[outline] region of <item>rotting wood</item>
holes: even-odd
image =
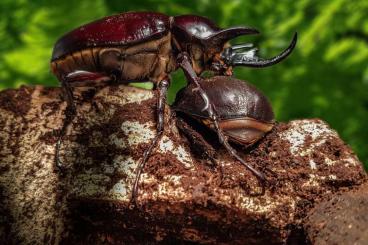
[[[284,243],[302,223],[309,210],[317,203],[336,194],[355,187],[366,181],[367,177],[360,162],[351,150],[327,124],[317,119],[299,120],[278,124],[272,132],[250,149],[238,149],[246,160],[265,174],[269,180],[265,196],[253,196],[249,193],[258,192],[258,184],[254,176],[232,158],[220,147],[216,148],[218,155],[217,163],[222,164],[223,173],[207,161],[192,153],[189,142],[175,127],[175,117],[168,108],[166,112],[165,134],[148,162],[141,179],[137,209],[129,209],[130,190],[135,176],[134,171],[141,156],[155,133],[155,92],[126,86],[111,86],[98,91],[92,99],[93,90],[76,90],[78,113],[63,142],[61,156],[67,167],[63,174],[55,170],[54,162],[55,144],[63,120],[66,103],[61,101],[60,88],[45,88],[38,86],[0,92],[0,184],[1,204],[0,239],[9,243],[36,244],[83,243],[92,241],[96,244],[152,241],[174,242],[180,240],[204,243],[226,242],[251,244],[265,242]]]

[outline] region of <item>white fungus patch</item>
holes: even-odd
[[[334,131],[329,128],[327,124],[323,123],[317,123],[313,121],[307,120],[302,121],[295,121],[291,122],[291,129],[284,132],[280,134],[280,138],[288,140],[291,145],[290,150],[292,154],[296,155],[300,155],[302,156],[307,154],[311,151],[317,146],[325,143],[325,139],[330,136],[337,137],[337,135]],[[304,144],[305,144],[306,136],[310,136],[312,141],[312,146],[307,148],[309,152],[304,152],[300,149],[305,149]]]
[[[140,103],[146,100],[153,99],[154,95],[153,91],[149,90],[144,90],[131,87],[129,87],[123,86],[125,87],[120,87],[119,91],[114,92],[113,96],[106,91],[103,91],[99,96],[103,97],[104,101],[108,103],[118,104],[120,106],[125,105],[131,103]],[[139,90],[139,92],[136,91]]]
[[[335,175],[330,175],[327,177],[331,180],[336,180],[337,178],[337,176]]]
[[[119,137],[118,138],[116,134],[113,134],[109,136],[109,140],[115,147],[119,149],[123,149],[126,148],[126,144],[124,139]]]
[[[125,155],[120,155],[116,157],[115,157],[113,161],[113,164],[114,168],[117,172],[118,173],[123,173],[127,175],[129,179],[130,178],[134,178],[135,176],[135,171],[138,165],[138,161],[137,163],[131,156]]]
[[[179,175],[167,175],[169,176],[165,176],[164,179],[165,180],[174,184],[175,185],[180,185],[180,182],[183,176]]]
[[[169,152],[175,155],[178,160],[184,164],[185,168],[189,169],[194,167],[192,158],[190,156],[188,152],[181,146],[174,146],[174,145],[173,141],[166,136],[163,136],[160,142],[159,143],[159,151],[163,153],[165,153]]]
[[[156,132],[152,128],[153,125],[152,122],[148,122],[143,124],[138,122],[139,121],[126,121],[121,124],[121,129],[127,137],[127,141],[129,146],[133,146],[149,142],[155,137]]]
[[[95,174],[87,173],[85,174],[79,174],[75,180],[74,185],[73,191],[74,195],[79,196],[85,196],[89,197],[94,196],[98,196],[106,192],[105,187],[110,180],[108,176],[100,174]]]
[[[312,160],[309,161],[310,167],[312,170],[316,170],[317,168],[317,164]]]
[[[158,197],[163,200],[168,199],[172,200],[174,198],[177,200],[182,200],[189,197],[188,193],[183,187],[175,186],[175,187],[170,184],[171,183],[165,182],[160,182],[158,186],[157,192],[153,193],[154,196]]]
[[[329,166],[333,166],[337,161],[335,160],[329,159],[331,158],[326,157],[324,160],[325,164]]]
[[[326,165],[331,166],[335,165],[337,163],[342,162],[346,163],[343,165],[346,167],[356,166],[360,164],[358,160],[356,158],[350,157],[345,158],[336,160],[333,160],[327,157],[324,160]]]
[[[306,182],[302,184],[302,187],[316,187],[320,186],[320,180],[324,180],[326,178],[323,176],[319,176],[315,174],[309,174],[309,178]]]
[[[116,199],[122,201],[129,201],[130,199],[129,192],[131,186],[127,184],[124,180],[121,180],[114,185],[109,192],[109,197],[113,199]]]
[[[347,163],[344,165],[345,167],[356,166],[360,165],[360,164],[359,160],[355,157],[349,157],[342,160],[343,161]]]
[[[266,213],[270,213],[274,210],[278,209],[279,206],[287,207],[291,210],[295,210],[295,201],[292,197],[288,196],[270,196],[266,194],[259,198],[254,197],[239,193],[236,197],[234,204],[243,210],[246,210],[250,212],[259,214]],[[219,199],[218,201],[226,206],[233,198],[229,195],[235,191],[233,190],[230,191],[221,189],[216,189],[216,195]]]

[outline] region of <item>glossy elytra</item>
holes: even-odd
[[[106,17],[79,27],[61,37],[56,43],[53,50],[51,61],[51,70],[61,82],[68,105],[65,119],[56,148],[56,162],[59,167],[63,166],[59,158],[60,146],[67,127],[75,115],[76,111],[73,99],[72,88],[78,86],[104,86],[112,83],[119,84],[126,84],[132,81],[151,81],[159,93],[157,104],[157,134],[149,148],[145,152],[143,157],[137,169],[137,175],[132,193],[132,200],[136,199],[140,175],[150,154],[163,132],[164,110],[167,90],[170,83],[169,74],[179,68],[183,69],[190,83],[197,88],[202,99],[205,103],[204,108],[208,113],[211,120],[216,124],[216,116],[212,108],[211,102],[206,94],[202,89],[198,77],[204,70],[211,70],[221,75],[232,75],[232,66],[240,66],[263,67],[272,65],[286,58],[292,51],[296,43],[297,36],[295,34],[289,46],[277,56],[270,59],[264,59],[257,57],[255,48],[248,44],[231,46],[226,42],[241,35],[257,34],[258,30],[248,27],[234,27],[223,29],[207,18],[193,15],[184,15],[172,17],[160,13],[148,12],[129,12]]]

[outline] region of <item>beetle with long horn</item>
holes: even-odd
[[[62,36],[55,44],[51,60],[51,70],[61,82],[67,103],[66,117],[56,145],[55,163],[59,168],[63,168],[63,164],[59,159],[61,142],[68,126],[72,122],[76,112],[73,96],[73,87],[82,86],[95,86],[99,87],[113,83],[118,84],[127,84],[132,81],[151,81],[158,92],[157,111],[157,134],[149,147],[145,151],[137,169],[137,174],[132,193],[132,200],[136,199],[138,191],[138,185],[141,173],[152,151],[163,133],[164,127],[164,111],[167,91],[170,84],[170,73],[181,67],[189,81],[194,86],[204,102],[203,111],[207,111],[209,117],[213,122],[221,140],[222,131],[218,126],[218,121],[213,105],[200,84],[202,71],[211,70],[222,75],[232,75],[232,66],[242,66],[265,67],[279,62],[287,57],[295,47],[297,37],[296,33],[288,48],[279,55],[270,59],[263,59],[256,56],[255,48],[244,52],[238,52],[242,49],[249,48],[249,44],[230,46],[226,43],[230,40],[241,35],[258,34],[257,29],[246,27],[234,27],[226,29],[221,29],[210,20],[204,17],[191,15],[184,15],[172,17],[160,13],[150,12],[127,12],[103,18],[79,27]]]

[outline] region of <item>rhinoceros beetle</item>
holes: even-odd
[[[229,144],[228,140],[242,145],[249,146],[256,142],[272,129],[275,123],[273,110],[267,98],[252,85],[229,76],[216,76],[202,81],[201,87],[207,95],[212,104],[217,117],[218,126],[216,126],[210,118],[208,112],[202,110],[205,103],[198,93],[191,92],[195,87],[192,83],[178,92],[177,96],[172,108],[175,112],[183,113],[216,131],[222,144],[232,156],[236,158],[240,162],[257,177],[262,186],[262,194],[264,191],[263,184],[265,180],[264,175],[246,162],[239,156],[234,148]]]
[[[126,84],[132,81],[151,81],[158,91],[157,114],[158,114],[157,133],[150,147],[146,150],[137,170],[137,176],[132,195],[134,200],[137,192],[139,177],[147,159],[163,132],[164,110],[167,90],[170,83],[169,74],[180,67],[184,72],[205,102],[203,110],[207,111],[211,120],[216,121],[216,116],[213,112],[211,102],[203,90],[197,76],[206,70],[211,70],[218,74],[227,75],[232,75],[232,66],[240,66],[263,67],[275,64],[286,58],[292,51],[295,46],[297,38],[296,33],[288,47],[276,57],[269,59],[264,59],[257,57],[255,48],[248,44],[229,46],[226,42],[241,35],[257,34],[258,30],[248,27],[235,27],[222,29],[210,20],[204,17],[192,15],[184,15],[171,17],[160,13],[148,12],[127,12],[103,18],[77,28],[61,37],[56,43],[53,50],[51,61],[51,70],[60,81],[67,101],[66,117],[59,137],[57,141],[55,159],[58,167],[64,166],[59,158],[60,146],[67,127],[75,116],[76,110],[73,99],[72,87],[81,86],[102,86],[113,83],[118,84]]]

